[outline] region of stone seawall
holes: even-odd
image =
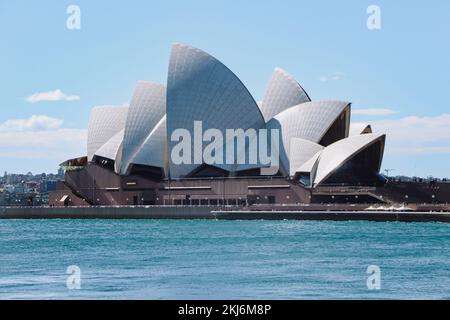
[[[112,206],[90,207],[29,207],[23,208],[13,207],[0,209],[0,218],[19,219],[215,219],[211,212],[218,207],[182,207],[174,206],[170,207],[166,206],[140,206],[118,207]]]
[[[329,210],[323,211],[301,210],[264,210],[256,211],[239,208],[228,208],[224,209],[216,206],[135,206],[125,207],[120,207],[8,207],[0,208],[0,219],[206,219],[229,220],[325,220],[344,221],[351,220],[384,221],[425,222],[450,222],[450,213],[438,212],[393,212],[389,211],[377,212],[360,210],[356,211],[347,211]]]

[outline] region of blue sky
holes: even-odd
[[[224,1],[77,1],[43,0],[39,2],[0,0],[0,89],[0,172],[55,172],[58,164],[67,158],[85,154],[85,135],[90,109],[97,105],[121,105],[129,102],[134,86],[139,79],[165,83],[170,49],[172,42],[184,42],[200,48],[217,57],[239,76],[257,100],[261,99],[274,67],[282,67],[296,77],[313,100],[328,99],[347,100],[353,102],[352,122],[371,122],[375,131],[388,133],[384,168],[397,169],[392,173],[425,176],[450,177],[450,107],[448,101],[450,66],[450,2],[446,0],[431,0],[427,2],[365,0],[331,1]],[[68,30],[66,9],[71,3],[81,7],[81,30]],[[368,30],[366,9],[373,3],[381,8],[381,30]],[[60,90],[59,101],[30,102],[30,95]],[[65,101],[63,94],[72,97]]]

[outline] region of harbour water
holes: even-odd
[[[450,299],[450,225],[441,223],[416,223],[351,221],[347,222],[321,221],[233,221],[193,220],[0,220],[0,299]],[[381,271],[381,290],[368,290],[366,269],[370,265],[379,266]],[[70,265],[80,268],[80,289],[69,289],[67,285],[67,269]]]

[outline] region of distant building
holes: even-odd
[[[13,186],[13,192],[17,194],[23,194],[25,193],[25,189],[24,185],[20,184]]]
[[[48,180],[47,182],[46,180],[45,187],[45,191],[43,192],[47,192],[56,191],[57,185],[57,180]]]
[[[57,177],[59,180],[63,180],[64,178],[64,173],[65,175],[64,169],[60,167],[58,170]]]
[[[4,184],[3,190],[4,188],[4,192],[13,193],[15,191],[15,187],[13,185],[7,184],[5,186]]]

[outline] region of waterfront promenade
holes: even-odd
[[[450,222],[450,213],[445,206],[436,207],[440,211],[425,211],[418,207],[414,210],[404,208],[404,210],[390,208],[375,210],[371,207],[369,211],[361,206],[317,206],[312,207],[308,206],[285,207],[279,206],[270,208],[266,207],[229,207],[207,206],[116,206],[74,207],[0,207],[0,219],[206,219],[229,220],[333,220],[337,221],[358,220],[375,221],[436,222]]]

